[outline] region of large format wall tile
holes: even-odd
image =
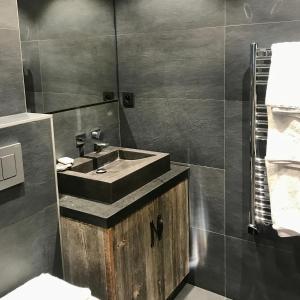
[[[224,28],[210,28],[208,29],[198,29],[183,31],[172,31],[163,33],[135,34],[118,35],[118,42],[120,90],[133,92],[139,97],[145,97],[162,98],[167,97],[197,99],[207,99],[224,100]]]
[[[226,101],[225,108],[226,113],[225,120],[225,182],[226,216],[226,234],[237,237],[244,237],[248,238],[247,228],[249,220],[250,186],[250,154],[249,143],[250,137],[249,133],[250,115],[249,102],[233,101]]]
[[[88,138],[85,148],[86,153],[93,151],[93,145],[90,136],[90,132],[98,127],[103,131],[104,142],[108,142],[113,146],[119,146],[119,134],[118,111],[118,102],[111,103],[83,108],[57,113],[53,115],[54,125],[54,130],[56,153],[57,158],[64,156],[77,157],[79,156],[79,152],[75,144],[75,136],[82,133],[86,133]]]
[[[37,41],[31,41],[27,42],[22,42],[21,44],[22,50],[23,68],[25,88],[26,92],[42,92],[41,70],[40,65],[39,47]]]
[[[254,243],[234,238],[226,237],[226,267],[227,297],[237,300],[250,300],[254,299],[275,300],[280,300],[285,299],[294,300],[299,299],[300,291],[299,280],[300,282],[299,247],[291,251],[282,251],[275,248]]]
[[[258,23],[262,23],[283,21],[298,20],[300,19],[300,4],[299,0],[280,1],[272,0],[239,0],[241,1],[233,0],[226,0],[226,20],[227,24],[235,24]]]
[[[191,255],[190,260],[190,283],[195,285],[222,295],[225,295],[225,265],[224,261],[225,257],[224,240],[224,236],[207,231],[205,231],[198,229],[192,228],[190,232],[191,237],[190,248]]]
[[[75,37],[80,35],[87,36],[114,35],[114,16],[113,1],[103,0],[93,1],[95,0],[87,0],[83,1],[79,0],[66,0],[62,1],[56,0],[31,0],[29,5],[27,0],[18,0],[20,18],[21,36],[21,40],[34,40],[51,39]]]
[[[12,30],[0,29],[0,64],[1,68],[0,77],[0,116],[8,115],[18,113],[25,112],[25,103],[24,88],[22,72],[21,52],[20,49],[19,32],[16,30]]]
[[[100,38],[76,39],[39,41],[41,66],[43,82],[43,92],[69,93],[78,94],[97,95],[102,96],[102,91],[116,91],[115,45],[114,37],[104,37]]]
[[[210,100],[204,101],[200,100],[162,99],[146,99],[138,98],[136,101],[136,106],[132,109],[121,108],[120,114],[121,126],[122,145],[125,146],[171,153],[171,160],[202,165],[219,168],[224,168],[224,112],[223,101],[216,101]]]
[[[19,222],[0,229],[0,274],[1,278],[0,283],[0,297],[21,285],[28,280],[43,273],[48,273],[62,277],[60,256],[60,252],[58,232],[57,209],[56,203],[47,207],[35,214]],[[39,200],[42,200],[42,196]]]
[[[5,128],[0,130],[0,147],[9,145],[17,142],[21,142],[23,156],[25,183],[0,192],[0,228],[17,222],[37,212],[47,206],[56,203],[56,197],[55,180],[51,131],[50,122],[50,118],[42,121],[28,123],[12,127]]]
[[[190,226],[215,232],[217,233],[224,234],[224,170],[210,168],[194,165],[190,165]]]
[[[260,47],[270,47],[272,43],[295,41],[300,41],[300,24],[299,20],[294,22],[250,25],[227,27],[226,32],[226,100],[248,100],[249,84],[249,73],[248,73],[250,58],[250,42],[257,42]]]
[[[18,30],[19,28],[18,17],[18,13],[16,0],[1,0],[0,3],[0,16],[1,14],[0,21],[0,28],[13,29]]]
[[[58,216],[53,149],[50,117],[41,118],[24,114],[10,116],[10,120],[26,122],[0,129],[0,147],[20,142],[22,147],[24,171],[24,183],[15,186],[0,192],[0,289],[0,297],[26,281],[43,272],[48,272],[55,275],[62,276],[60,256],[60,249],[58,233]],[[2,122],[8,124],[8,119],[4,117]]]
[[[119,33],[145,32],[195,28],[210,26],[215,26],[224,25],[224,20],[225,0],[187,0],[183,1],[179,0],[151,0],[116,0],[116,6],[117,28]]]

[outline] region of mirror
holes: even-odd
[[[117,99],[117,74],[114,5],[114,0],[18,0],[18,7],[20,20],[21,42],[27,108],[29,112],[52,113],[90,105]]]

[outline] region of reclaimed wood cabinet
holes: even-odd
[[[63,247],[64,274],[66,280],[80,286],[87,286],[92,290],[92,294],[102,300],[124,300],[131,299],[154,300],[167,299],[189,272],[189,248],[188,244],[189,236],[188,211],[188,179],[178,182],[178,184],[110,228],[105,228],[80,222],[74,219],[61,216],[61,224]]]

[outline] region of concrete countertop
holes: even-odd
[[[60,200],[60,212],[62,216],[74,219],[86,223],[107,228],[114,226],[117,223],[145,205],[152,200],[165,192],[181,181],[188,177],[189,171],[188,167],[171,163],[171,170],[159,177],[153,180],[142,187],[129,194],[117,201],[111,204],[103,203],[67,195],[61,195]]]

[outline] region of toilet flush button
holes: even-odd
[[[15,156],[14,154],[11,154],[1,157],[2,167],[2,171],[3,179],[6,180],[10,178],[14,177],[17,175],[16,164]]]

